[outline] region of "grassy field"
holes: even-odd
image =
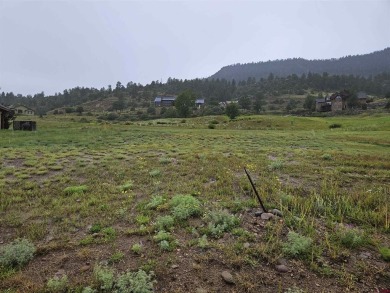
[[[32,132],[1,130],[0,151],[0,289],[4,292],[153,292],[302,292],[371,292],[383,288],[390,289],[390,116],[385,114],[343,117],[319,118],[284,116],[243,116],[232,122],[222,116],[185,119],[171,119],[119,124],[97,123],[92,116],[80,121],[80,116],[49,116],[36,119],[38,131]],[[279,209],[284,216],[266,220],[254,215],[260,209],[244,170],[246,166],[267,209]],[[230,273],[232,281],[220,276],[223,271]],[[25,255],[26,261],[19,260],[17,255]]]

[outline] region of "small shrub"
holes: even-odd
[[[136,222],[141,225],[148,224],[150,222],[150,218],[148,216],[144,215],[140,214],[142,215],[137,215],[136,218]]]
[[[215,120],[210,121],[209,125],[210,124],[219,124],[219,121],[214,119]]]
[[[101,224],[97,223],[95,224],[93,224],[89,230],[90,233],[99,233],[102,229],[102,228]]]
[[[151,209],[155,209],[161,205],[163,205],[164,204],[166,200],[163,196],[158,195],[153,197],[152,197],[151,201],[146,205],[146,208]]]
[[[210,129],[215,129],[215,125],[213,124],[209,124],[208,127]]]
[[[78,194],[83,193],[88,190],[88,187],[86,185],[82,185],[80,186],[71,186],[67,187],[64,189],[64,193],[67,195]]]
[[[129,272],[129,271],[122,275],[118,277],[117,284],[116,284],[118,289],[114,292],[120,293],[124,292],[123,293],[127,292],[132,293],[153,293],[153,284],[156,282],[152,280],[154,275],[153,273],[148,274],[143,270],[139,270],[136,272]]]
[[[83,287],[82,293],[95,293],[98,292],[90,287],[85,287],[84,289]]]
[[[171,158],[163,157],[159,159],[159,163],[164,164],[168,164],[172,162],[172,159]]]
[[[134,244],[133,244],[131,248],[131,251],[136,254],[140,254],[142,250],[142,245],[138,243]]]
[[[110,292],[113,287],[114,283],[114,273],[112,269],[104,267],[98,266],[96,266],[94,270],[94,275],[95,279],[97,282],[100,289],[104,291]]]
[[[328,128],[332,129],[337,128],[341,128],[342,126],[343,125],[336,123],[334,123],[328,126],[330,127]]]
[[[111,264],[120,262],[124,257],[124,253],[120,251],[117,251],[113,254],[112,254],[109,260],[110,265]]]
[[[324,160],[331,160],[332,158],[333,157],[329,154],[324,154],[320,157]]]
[[[291,231],[287,234],[288,240],[283,246],[283,251],[284,253],[293,257],[302,256],[308,255],[310,253],[310,249],[312,244],[312,239],[308,237],[303,236],[295,232]]]
[[[366,242],[363,233],[357,229],[344,228],[337,232],[337,236],[341,243],[343,245],[348,248],[356,248],[363,245]]]
[[[27,239],[16,239],[11,243],[1,248],[0,249],[0,265],[6,267],[12,268],[13,267],[17,267],[19,268],[28,263],[32,259],[34,254],[36,250],[35,246]]]
[[[68,279],[66,275],[63,275],[61,278],[57,277],[52,278],[48,280],[47,285],[48,290],[51,292],[66,292],[68,285]]]
[[[158,230],[169,230],[175,224],[175,220],[172,216],[168,215],[166,216],[160,216],[156,219],[155,228]]]
[[[172,214],[176,219],[183,220],[187,219],[192,216],[200,215],[201,213],[201,205],[199,200],[190,195],[177,195],[172,198],[172,199],[170,203],[172,212]]]
[[[388,247],[381,247],[380,249],[379,247],[379,251],[380,253],[382,258],[386,261],[390,261],[390,248]]]
[[[133,185],[133,182],[131,181],[129,181],[124,184],[120,186],[119,187],[120,191],[125,192],[132,189]]]
[[[114,239],[115,239],[116,235],[116,233],[115,229],[111,227],[106,227],[108,228],[104,228],[100,231],[103,233],[105,241],[110,241]]]
[[[283,167],[283,162],[280,160],[276,160],[274,161],[268,166],[269,170],[273,171],[282,169]]]
[[[207,235],[204,235],[198,239],[198,244],[196,245],[200,248],[205,249],[209,247],[209,243],[207,239]]]
[[[164,240],[160,242],[159,245],[161,249],[167,251],[171,251],[172,249],[171,245],[170,244],[167,240]]]
[[[153,238],[156,242],[160,242],[165,240],[168,241],[172,239],[172,237],[170,233],[165,231],[159,231]]]
[[[213,211],[206,214],[205,219],[208,223],[208,231],[212,236],[216,238],[220,238],[225,232],[231,231],[232,228],[236,227],[239,223],[239,219],[235,216],[230,214],[226,211]]]
[[[150,172],[149,173],[150,176],[153,177],[157,177],[161,175],[161,171],[157,169],[153,170]]]

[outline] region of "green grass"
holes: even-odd
[[[343,272],[337,260],[350,255],[357,257],[360,250],[369,250],[373,255],[378,254],[377,248],[370,244],[378,244],[383,262],[388,261],[390,218],[389,190],[390,164],[390,118],[388,114],[340,117],[240,116],[234,121],[217,117],[188,118],[184,124],[178,119],[164,119],[127,125],[123,123],[97,123],[91,115],[90,124],[80,123],[77,116],[50,116],[36,119],[39,127],[37,132],[0,131],[0,231],[6,231],[2,239],[5,246],[18,238],[27,238],[38,248],[40,257],[53,260],[50,264],[35,258],[20,272],[9,274],[7,269],[1,269],[1,280],[0,291],[10,288],[20,291],[44,292],[46,284],[42,278],[30,279],[36,275],[55,274],[61,267],[60,255],[70,257],[80,268],[87,262],[109,264],[114,269],[131,268],[133,272],[141,268],[152,269],[163,278],[167,269],[187,254],[194,267],[222,258],[226,266],[242,268],[236,291],[261,292],[261,288],[243,287],[244,278],[253,275],[260,279],[258,264],[265,260],[272,263],[283,255],[295,257],[300,269],[312,270],[323,256],[332,273],[347,276],[358,275],[358,267],[346,266]],[[267,209],[277,208],[283,212],[283,218],[263,223],[252,214],[259,206],[244,172],[244,166],[249,170]],[[104,290],[100,286],[110,286],[109,272],[101,272],[98,282],[89,271],[81,276],[68,274],[68,290],[77,291],[75,287],[81,286]],[[286,238],[290,230],[313,240],[310,246],[299,245],[303,241]],[[295,250],[288,250],[284,244],[291,242]],[[84,259],[79,255],[86,250],[91,251]],[[247,282],[253,286],[261,286],[253,281]],[[329,128],[336,123],[343,127]],[[217,127],[208,130],[209,124]]]

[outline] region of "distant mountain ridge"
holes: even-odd
[[[331,75],[350,75],[367,77],[371,75],[373,76],[385,72],[390,72],[390,46],[386,49],[363,55],[348,56],[336,59],[314,60],[308,60],[301,58],[252,63],[228,65],[222,68],[216,73],[208,78],[211,79],[223,79],[240,81],[255,77],[257,81],[261,78],[267,78],[271,73],[275,76],[284,77],[294,74],[301,76],[302,74],[315,73],[321,74],[325,72]]]

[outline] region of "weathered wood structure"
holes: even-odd
[[[35,131],[36,129],[36,121],[14,121],[13,124],[13,130],[20,130],[31,131]]]
[[[8,118],[11,113],[12,113],[12,110],[2,105],[0,105],[0,129],[8,129]]]

